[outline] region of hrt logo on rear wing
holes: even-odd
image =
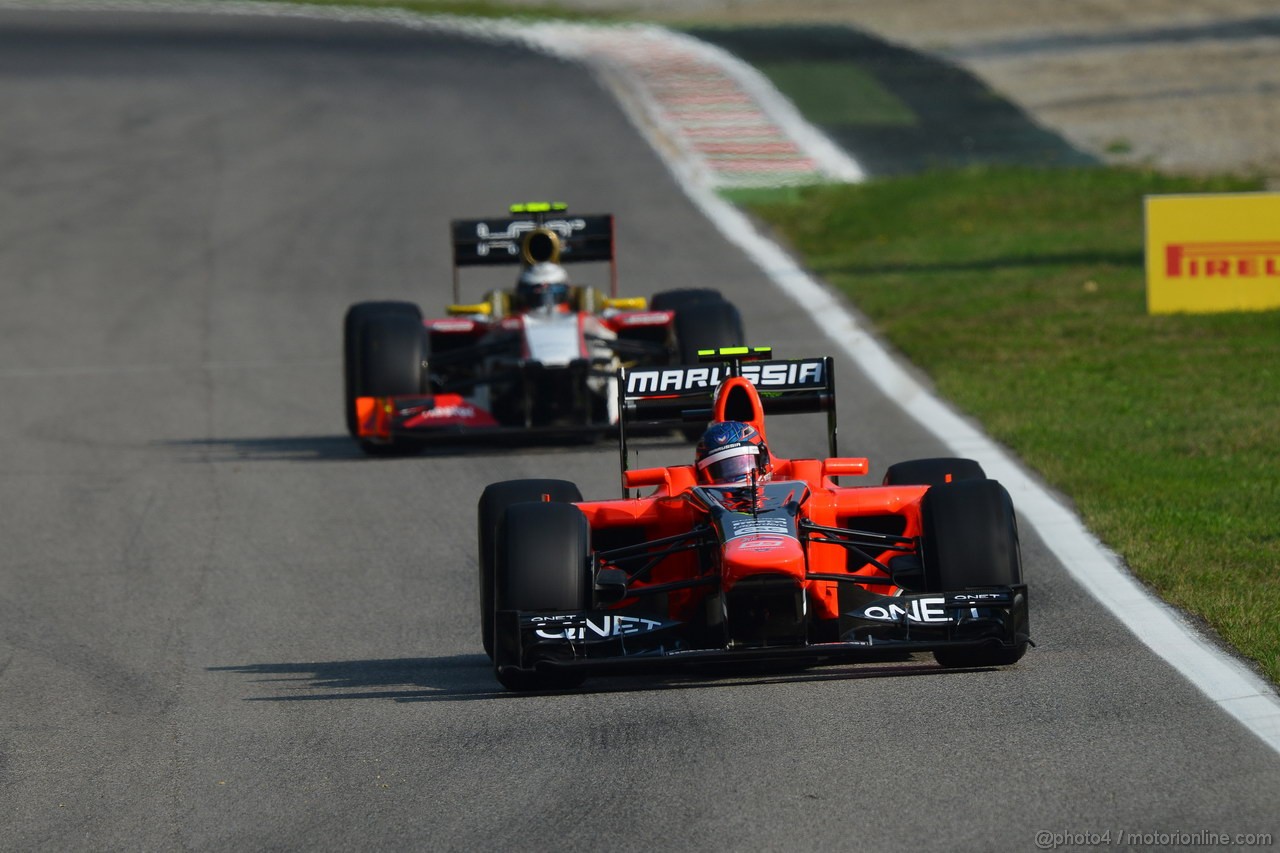
[[[461,302],[459,271],[460,267],[522,264],[529,266],[542,262],[563,263],[599,261],[610,264],[610,296],[617,297],[617,272],[615,258],[614,220],[612,214],[570,215],[564,203],[543,203],[512,204],[509,217],[499,218],[455,220],[451,222],[454,303]]]
[[[451,222],[454,267],[486,265],[510,265],[530,262],[525,256],[528,237],[539,231],[551,232],[558,238],[558,250],[554,261],[561,263],[614,260],[614,222],[611,214],[577,216],[562,212],[543,216],[455,220]]]

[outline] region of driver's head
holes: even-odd
[[[735,421],[716,422],[706,430],[697,446],[695,459],[697,479],[702,484],[750,483],[753,470],[760,480],[766,480],[771,476],[772,468],[770,454],[758,430],[749,424]]]
[[[521,273],[517,282],[516,294],[519,305],[528,309],[544,307],[552,307],[569,303],[571,295],[569,281],[566,271],[559,264],[548,262],[540,262],[527,267]]]

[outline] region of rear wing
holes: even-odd
[[[627,471],[627,435],[629,426],[671,427],[712,420],[716,391],[727,378],[737,375],[747,379],[755,389],[764,415],[826,412],[828,416],[829,456],[837,457],[837,426],[833,360],[830,356],[797,359],[749,361],[753,355],[772,352],[767,348],[736,347],[700,353],[701,364],[621,369],[618,374],[619,440],[622,472]],[[726,410],[726,419],[751,420],[751,414],[738,415]]]
[[[609,262],[611,269],[611,296],[617,297],[614,220],[612,214],[569,215],[562,204],[513,205],[513,215],[505,218],[470,219],[452,220],[451,225],[455,303],[460,301],[458,270],[463,267],[520,264],[528,265],[548,261],[556,263]]]

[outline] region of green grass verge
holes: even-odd
[[[482,0],[272,0],[280,4],[310,6],[387,9],[401,9],[417,13],[432,15],[450,15],[479,18],[507,18],[585,21],[609,21],[622,20],[619,15],[606,11],[586,12],[557,4],[553,2],[516,5]]]
[[[940,393],[980,420],[989,432],[1073,500],[1087,525],[1163,598],[1202,618],[1280,684],[1280,351],[1280,312],[1151,316],[1145,310],[1142,203],[1144,194],[1256,190],[1257,183],[1235,179],[1192,180],[1118,169],[1050,170],[1004,168],[917,176],[845,186],[734,194],[734,199],[775,228],[815,273],[844,291],[902,353],[931,376]]]
[[[882,86],[876,78],[854,62],[830,61],[763,62],[756,67],[791,101],[809,121],[822,126],[856,125],[865,126],[913,126],[918,119],[908,106]]]

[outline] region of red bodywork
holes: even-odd
[[[787,577],[807,592],[814,619],[838,619],[838,582],[806,579],[806,574],[846,574],[886,578],[884,585],[866,585],[868,592],[892,596],[899,591],[882,568],[871,562],[851,561],[844,547],[777,533],[755,533],[727,540],[718,554],[721,590],[727,592],[743,580],[758,576]],[[860,526],[853,520],[874,517],[904,539],[920,536],[920,502],[926,486],[839,487],[835,476],[863,476],[869,471],[867,458],[787,459],[773,455],[772,483],[792,483],[808,495],[796,495],[802,506],[802,517],[822,527],[843,528]],[[650,495],[638,498],[577,503],[598,542],[606,531],[630,530],[646,541],[680,535],[707,517],[692,491],[697,484],[694,465],[629,470],[624,473],[624,488],[656,487]],[[716,396],[712,416],[715,421],[729,420],[726,407],[737,407],[735,419],[751,423],[768,442],[763,412],[757,389],[744,377],[727,377]],[[697,555],[691,552],[669,556],[653,569],[647,580],[632,584],[636,588],[674,582],[700,574]],[[702,588],[671,592],[668,617],[688,622],[706,594]],[[883,564],[901,550],[872,554]],[[630,598],[616,606],[625,607],[635,601]]]
[[[822,574],[850,574],[887,579],[884,585],[868,585],[868,590],[884,596],[898,592],[886,573],[872,563],[849,566],[845,547],[811,541],[806,547],[798,538],[776,534],[755,534],[726,542],[721,552],[719,571],[726,592],[742,579],[761,574],[788,575],[809,592],[811,605],[817,606],[816,618],[838,618],[837,582],[805,580],[806,572]],[[802,481],[810,490],[803,517],[823,527],[850,527],[857,518],[898,516],[902,537],[920,536],[919,503],[926,486],[840,487],[833,482],[832,476],[867,473],[867,460],[850,458],[782,460],[775,457],[774,481]],[[642,498],[578,503],[594,534],[609,529],[627,528],[641,530],[645,539],[657,539],[685,533],[706,514],[691,501],[688,490],[695,485],[693,466],[628,471],[628,486],[654,485],[660,470],[663,481],[652,495]],[[694,554],[672,555],[654,569],[647,582],[636,582],[636,586],[668,583],[698,574],[699,568]],[[698,590],[672,592],[670,617],[685,621],[703,596]],[[893,555],[883,551],[876,556],[882,563]]]

